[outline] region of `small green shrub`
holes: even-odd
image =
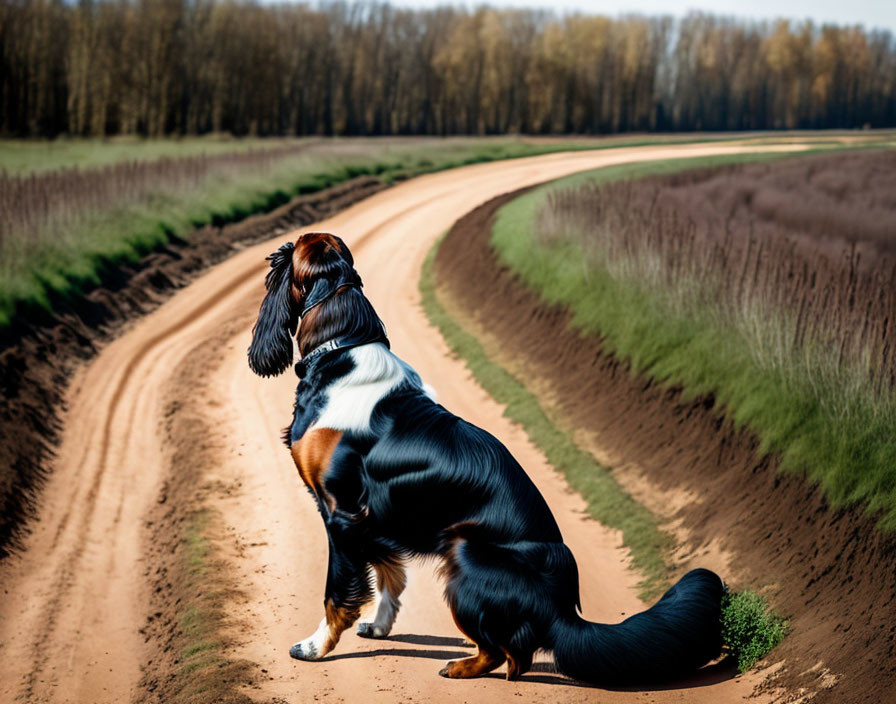
[[[746,672],[760,659],[780,643],[787,632],[787,625],[783,618],[772,611],[763,597],[751,591],[733,593],[729,591],[723,596],[721,621],[723,643],[729,647],[732,656],[736,659],[739,672]]]

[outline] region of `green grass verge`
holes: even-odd
[[[740,427],[746,426],[761,439],[760,451],[777,453],[784,471],[804,474],[820,486],[832,506],[861,505],[880,516],[879,526],[886,531],[896,529],[896,447],[891,430],[896,426],[896,404],[872,400],[849,407],[848,413],[831,412],[839,397],[835,389],[818,391],[818,380],[789,370],[763,368],[740,338],[721,329],[712,315],[675,315],[651,291],[635,282],[616,280],[604,272],[582,266],[584,258],[577,245],[545,247],[535,235],[535,212],[551,190],[571,187],[586,180],[603,181],[761,158],[752,156],[626,165],[578,175],[552,183],[504,206],[497,214],[492,240],[502,262],[514,269],[545,301],[568,308],[573,314],[573,326],[586,333],[600,335],[611,352],[630,363],[634,371],[667,384],[682,385],[687,397],[713,393],[720,409]]]
[[[672,545],[672,538],[660,529],[652,513],[632,498],[616,481],[610,472],[598,463],[591,454],[580,449],[570,436],[554,424],[537,399],[520,381],[502,367],[491,360],[477,339],[461,327],[448,313],[437,295],[433,271],[433,263],[438,244],[430,252],[424,265],[419,284],[424,309],[432,324],[438,328],[452,351],[466,363],[480,385],[498,402],[506,406],[504,415],[520,425],[553,466],[564,474],[571,487],[581,494],[587,502],[589,515],[604,525],[621,531],[624,544],[630,552],[635,569],[643,576],[640,585],[642,599],[656,598],[668,585],[670,573],[665,561],[665,555]]]

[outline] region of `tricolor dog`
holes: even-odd
[[[415,371],[392,352],[383,326],[364,292],[350,252],[339,236],[308,232],[271,255],[264,296],[249,352],[249,367],[262,377],[282,374],[293,362],[295,336],[301,358],[295,368],[299,378],[292,423],[284,435],[300,476],[315,499],[328,533],[329,559],[323,618],[317,630],[289,650],[294,658],[317,661],[331,651],[373,595],[373,575],[380,598],[374,621],[357,626],[360,636],[387,637],[395,621],[405,580],[404,562],[415,556],[437,557],[445,583],[445,597],[459,629],[479,647],[477,655],[448,663],[439,674],[452,678],[474,678],[507,663],[507,679],[517,679],[530,668],[536,650],[552,651],[558,670],[577,679],[603,685],[631,684],[678,677],[699,667],[720,654],[720,603],[724,586],[719,577],[706,569],[689,572],[650,609],[615,625],[594,624],[580,617],[577,566],[543,497],[518,462],[496,438],[441,407]]]

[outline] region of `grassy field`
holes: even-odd
[[[374,175],[386,181],[464,164],[584,147],[581,143],[559,142],[538,145],[512,138],[487,139],[335,140],[216,141],[207,139],[134,142],[54,142],[49,151],[46,143],[0,143],[0,164],[13,171],[0,177],[0,329],[8,324],[17,310],[21,313],[50,308],[53,296],[74,296],[103,280],[104,272],[124,261],[133,261],[174,237],[187,238],[192,230],[207,224],[222,224],[273,209],[296,195],[316,191],[361,175]],[[69,168],[86,162],[95,168]]]
[[[496,220],[492,241],[501,258],[547,301],[570,308],[576,328],[601,336],[608,348],[639,372],[669,384],[682,385],[689,395],[710,394],[737,424],[749,427],[762,441],[762,450],[779,454],[785,471],[808,473],[834,506],[862,504],[879,516],[882,528],[896,529],[896,393],[893,388],[892,331],[878,313],[888,308],[887,275],[856,255],[857,245],[835,245],[836,234],[825,235],[823,246],[808,236],[786,244],[762,237],[758,227],[773,215],[724,214],[714,225],[693,212],[699,199],[693,190],[681,193],[678,202],[663,209],[655,177],[635,197],[628,186],[606,186],[609,182],[721,165],[718,159],[623,166],[579,175],[540,188],[503,207]],[[796,228],[812,219],[812,200],[789,193],[775,216]],[[732,184],[719,183],[702,195],[704,202],[724,206],[723,194]],[[889,232],[896,221],[891,194],[877,193],[877,208],[890,209]],[[855,216],[840,224],[867,244],[871,234],[862,235]],[[732,247],[730,231],[746,230],[750,246]],[[819,157],[800,158],[802,162],[822,169]],[[827,167],[833,180],[842,166],[837,160]],[[648,216],[635,217],[638,204]],[[746,164],[760,157],[734,159]],[[760,199],[745,210],[763,207]]]
[[[653,135],[616,135],[603,137],[471,138],[458,137],[442,138],[275,138],[233,137],[225,134],[194,137],[152,139],[124,136],[99,139],[75,138],[58,138],[54,140],[0,140],[0,168],[9,175],[19,176],[76,167],[85,170],[127,162],[144,162],[164,158],[199,157],[300,147],[322,154],[341,149],[349,153],[363,147],[387,153],[394,149],[400,151],[417,147],[422,151],[434,146],[438,150],[455,147],[463,152],[477,146],[483,146],[497,156],[503,148],[509,154],[521,144],[527,144],[535,149],[560,147],[566,149],[608,148],[648,144],[729,141],[776,144],[789,140],[818,144],[890,141],[896,144],[896,131],[875,131],[868,133],[829,130],[805,132],[693,133]]]
[[[135,137],[119,137],[99,139],[11,140],[0,140],[0,167],[12,175],[22,175],[75,167],[84,170],[127,162],[143,162],[163,158],[173,158],[193,156],[207,156],[273,149],[285,146],[309,145],[321,141],[314,138],[234,138],[227,135],[160,139],[143,139]]]
[[[233,139],[224,136],[162,140],[112,139],[106,140],[0,141],[0,329],[6,327],[16,312],[26,315],[51,308],[55,297],[76,296],[103,280],[106,271],[122,262],[133,261],[176,237],[187,238],[192,230],[207,224],[221,224],[271,209],[300,194],[319,190],[359,175],[371,174],[387,181],[465,164],[566,150],[736,139],[753,143],[793,141],[794,133],[752,133],[748,134],[649,135],[603,138],[467,138]],[[890,132],[868,133],[820,133],[812,137],[833,143],[890,139]]]

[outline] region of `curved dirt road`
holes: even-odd
[[[469,654],[445,606],[431,564],[413,566],[392,640],[370,642],[348,632],[331,657],[315,664],[291,660],[286,653],[291,643],[310,634],[320,620],[327,548],[320,519],[278,437],[290,417],[296,379],[291,373],[270,381],[252,376],[245,362],[250,328],[262,294],[266,255],[288,236],[246,250],[216,267],[140,321],[76,375],[69,395],[63,441],[24,555],[6,563],[0,573],[0,701],[123,702],[135,697],[143,663],[151,656],[138,629],[145,624],[147,577],[145,520],[158,497],[165,458],[159,435],[173,371],[198,347],[214,345],[219,354],[200,385],[176,389],[186,399],[196,393],[216,434],[202,448],[216,453],[206,478],[235,489],[209,498],[239,548],[224,553],[244,595],[229,606],[238,626],[236,656],[261,664],[270,678],[245,690],[252,697],[290,701],[483,701],[520,695],[525,701],[738,702],[751,692],[753,681],[712,673],[670,689],[646,692],[611,692],[583,688],[541,670],[513,684],[496,677],[470,681],[447,681],[436,675],[444,660]],[[472,166],[415,179],[374,196],[316,227],[341,235],[352,249],[368,295],[386,324],[395,352],[415,366],[446,407],[502,438],[544,493],[579,564],[584,614],[592,620],[615,621],[642,608],[618,535],[583,517],[584,505],[518,429],[502,417],[502,409],[473,382],[461,362],[451,359],[438,332],[429,327],[418,303],[417,281],[423,258],[437,237],[462,214],[498,194],[580,170],[639,160],[700,156],[756,149],[700,145],[634,148],[560,154]]]

